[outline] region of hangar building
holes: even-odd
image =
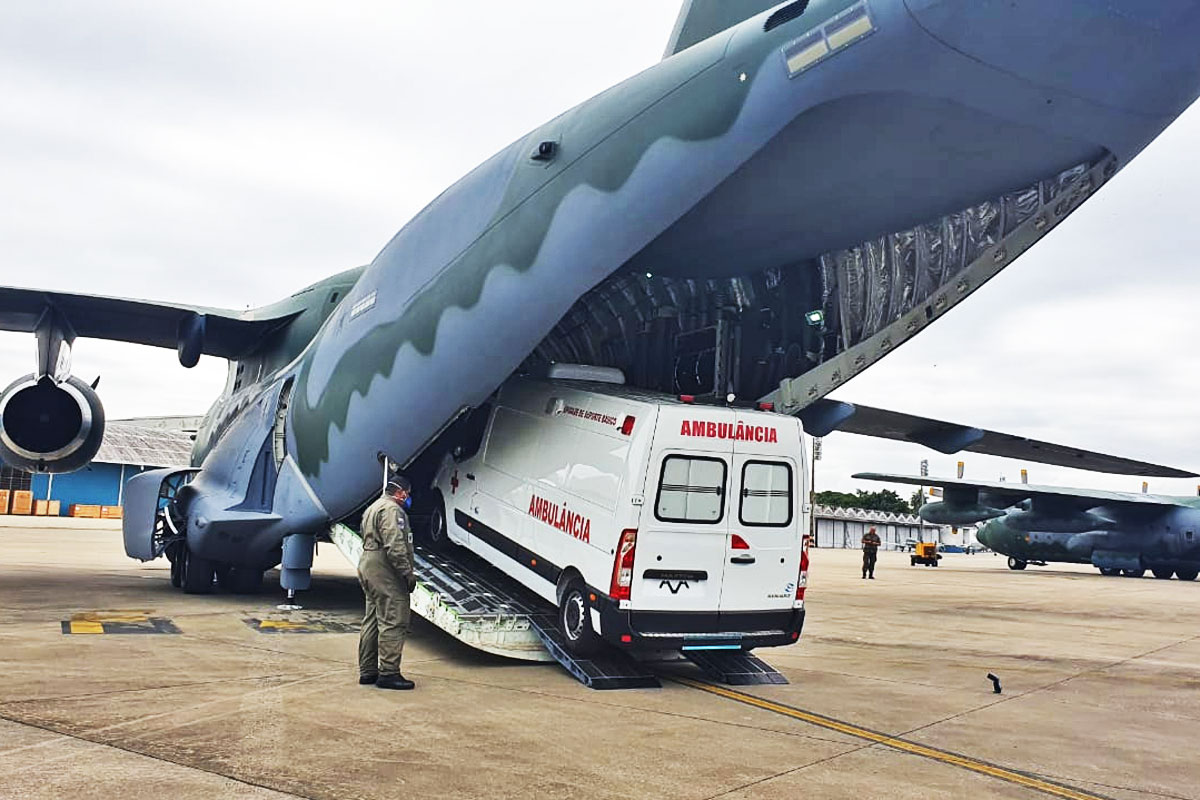
[[[32,491],[35,500],[59,501],[59,515],[68,515],[71,505],[121,506],[125,484],[132,476],[149,469],[189,465],[194,434],[200,422],[200,417],[156,417],[149,418],[109,421],[100,450],[90,465],[76,472],[56,475],[27,473],[0,463],[0,490],[19,491]]]

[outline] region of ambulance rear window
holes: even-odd
[[[655,508],[656,517],[661,521],[712,524],[720,522],[723,516],[727,464],[719,458],[671,455],[666,457],[663,462]]]
[[[748,526],[768,526],[781,527],[789,525],[792,520],[792,467],[785,462],[747,461],[743,467],[739,519],[742,524]]]

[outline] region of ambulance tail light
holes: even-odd
[[[774,403],[770,402],[761,402],[757,404],[758,410],[769,412],[775,411],[775,407]]]
[[[795,599],[795,604],[798,608],[803,605],[807,583],[807,577],[809,565],[808,542],[808,537],[805,538],[801,553],[799,574],[796,586]]]
[[[695,403],[695,395],[681,394],[678,399],[683,403],[690,404]]]
[[[632,582],[637,533],[637,529],[627,529],[622,531],[614,560],[614,565],[609,596],[615,601],[630,600]]]
[[[622,434],[627,436],[631,434],[637,419],[631,415],[626,415],[620,428]]]
[[[749,544],[738,534],[732,534],[731,548],[735,550],[749,550],[750,548]]]

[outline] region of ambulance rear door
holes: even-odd
[[[729,532],[720,607],[722,613],[792,609],[798,575],[801,546],[803,467],[799,425],[794,418],[762,413],[738,411],[738,430],[743,433],[734,442],[730,478],[731,490],[726,512]]]
[[[644,501],[649,508],[644,509],[637,538],[631,606],[638,611],[687,612],[698,614],[689,623],[691,630],[718,629],[718,614],[727,543],[728,489],[733,452],[731,439],[716,434],[732,426],[729,409],[665,405],[660,408],[645,484]],[[700,612],[709,612],[712,618],[705,620]],[[659,629],[669,629],[666,619]]]

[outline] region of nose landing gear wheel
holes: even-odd
[[[1027,567],[1027,562],[1010,556],[1007,561],[1008,568],[1011,570],[1023,570]]]

